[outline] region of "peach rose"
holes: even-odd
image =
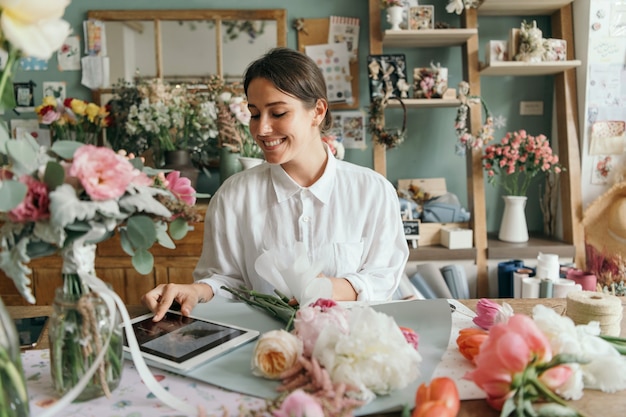
[[[295,365],[298,359],[302,354],[303,348],[302,341],[294,335],[282,329],[266,332],[260,337],[256,344],[252,358],[252,370],[253,374],[270,379],[279,379],[281,374]]]

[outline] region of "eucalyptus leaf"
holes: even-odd
[[[156,228],[152,219],[144,215],[136,215],[129,218],[127,222],[126,229],[128,238],[133,247],[137,251],[143,249],[147,250],[156,242],[157,238]]]
[[[31,143],[27,140],[9,140],[6,144],[7,152],[8,156],[13,160],[13,172],[19,176],[25,174],[30,174],[38,169],[38,148],[33,148]]]
[[[0,97],[0,109],[5,110],[13,109],[16,107],[16,103],[13,83],[10,78],[7,81]],[[6,67],[4,70],[5,71],[9,70]]]
[[[164,222],[155,223],[157,234],[157,240],[160,245],[166,248],[171,249],[175,249],[176,245],[168,234],[167,231],[167,226]]]
[[[171,222],[169,227],[170,235],[174,240],[179,240],[185,237],[189,230],[189,226],[185,220],[181,218],[178,218]]]
[[[46,164],[46,168],[44,174],[44,182],[50,190],[54,190],[59,186],[64,183],[65,177],[65,171],[62,165],[55,161],[50,161]]]
[[[2,120],[0,120],[0,153],[7,155],[6,143],[10,140],[10,135],[8,127],[6,121]]]
[[[72,159],[77,149],[84,145],[83,143],[75,141],[67,140],[57,140],[51,146],[50,150],[62,158],[68,160]]]
[[[151,272],[153,268],[154,264],[154,258],[152,254],[148,251],[144,249],[141,249],[136,251],[134,256],[132,258],[132,263],[137,272],[141,274],[145,275]]]
[[[0,212],[7,212],[18,206],[23,200],[28,190],[26,185],[18,181],[12,180],[5,180],[1,182],[0,189]]]
[[[135,252],[132,246],[128,237],[128,234],[125,228],[120,228],[120,238],[121,246],[125,253],[130,256],[134,256]]]

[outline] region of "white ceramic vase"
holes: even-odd
[[[503,198],[505,205],[498,236],[499,240],[507,242],[516,243],[526,242],[529,238],[525,213],[525,208],[527,197],[525,196],[503,196]]]
[[[400,6],[393,6],[386,9],[387,11],[387,22],[391,24],[390,30],[401,30],[400,24],[402,23],[403,19],[403,14],[404,8]]]

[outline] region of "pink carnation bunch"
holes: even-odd
[[[484,168],[487,174],[488,180],[492,185],[501,184],[509,196],[525,196],[530,185],[535,177],[541,173],[546,174],[553,172],[557,174],[562,171],[558,156],[554,154],[546,136],[542,134],[535,136],[529,135],[525,130],[510,132],[499,142],[486,147],[482,159]]]

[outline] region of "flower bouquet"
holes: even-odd
[[[80,99],[68,98],[64,100],[58,100],[51,96],[45,96],[41,105],[36,107],[35,111],[38,116],[39,123],[50,126],[53,140],[74,140],[82,143],[95,145],[102,130],[108,126],[110,122],[108,111],[104,108],[94,103],[88,103]]]
[[[501,184],[509,196],[525,196],[530,185],[538,174],[559,173],[563,170],[557,155],[553,154],[549,141],[545,135],[531,136],[524,129],[516,132],[510,132],[498,143],[489,145],[485,148],[483,158],[483,167],[487,173],[488,181],[491,185]]]
[[[138,272],[145,274],[152,270],[154,261],[149,249],[156,243],[169,248],[176,247],[172,240],[184,237],[189,229],[188,223],[200,220],[194,208],[195,194],[187,179],[180,177],[177,171],[166,173],[143,167],[141,159],[129,159],[108,148],[82,144],[74,141],[56,141],[50,149],[38,145],[32,137],[17,140],[0,139],[0,150],[10,163],[0,168],[0,267],[13,281],[26,300],[33,303],[35,299],[30,288],[28,262],[33,258],[60,253],[63,258],[63,286],[58,290],[49,330],[51,350],[53,381],[58,392],[64,393],[72,389],[100,358],[104,358],[97,379],[87,386],[82,397],[105,394],[117,385],[121,369],[121,328],[116,321],[114,303],[107,304],[91,290],[105,285],[94,276],[95,245],[119,231],[123,250],[132,257],[132,263]]]

